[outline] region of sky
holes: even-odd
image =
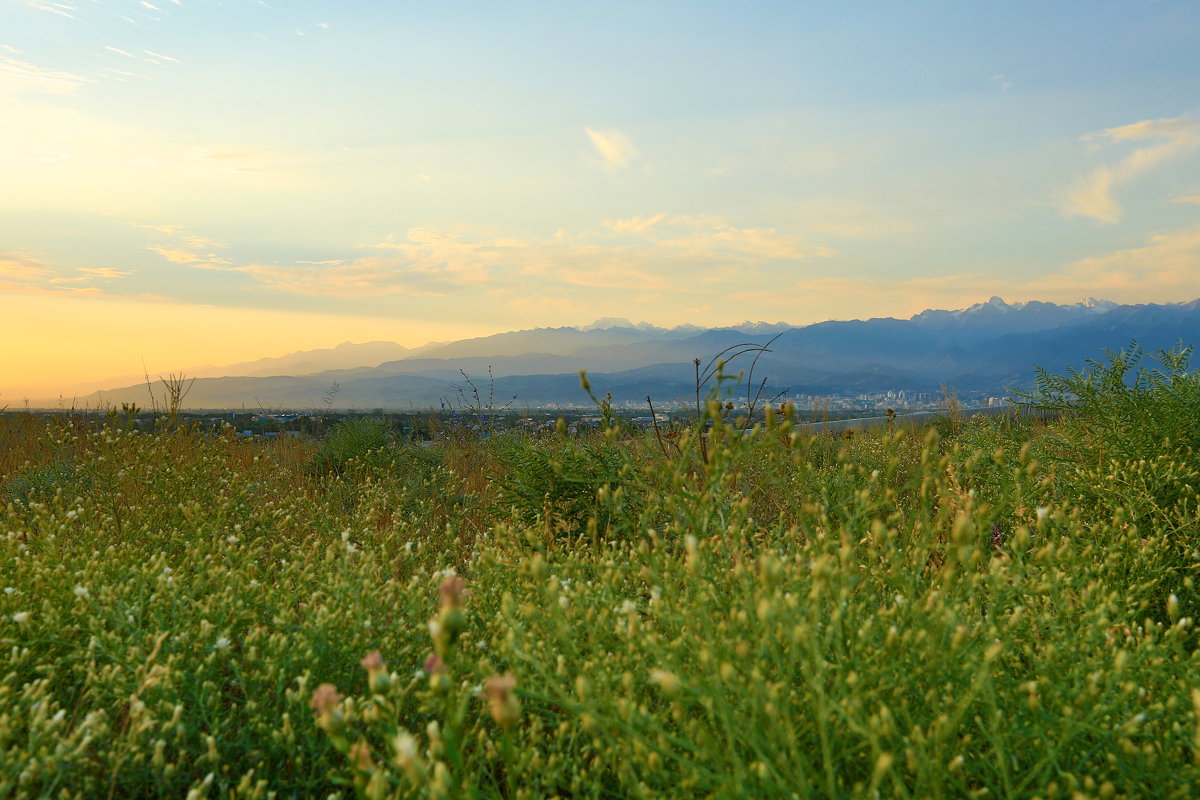
[[[1200,298],[1200,8],[1194,0],[965,3],[951,2],[408,2],[244,0],[0,0],[0,407],[57,392],[87,391],[106,382],[358,341],[389,340],[409,346],[524,328],[586,324],[610,316],[670,326],[908,316],[926,308],[961,308],[997,294],[1008,300],[1175,302]]]

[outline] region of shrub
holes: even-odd
[[[24,505],[50,502],[58,494],[68,495],[86,491],[87,477],[72,461],[55,460],[39,465],[27,464],[12,475],[4,482],[3,495],[5,500]]]
[[[1193,348],[1182,346],[1153,355],[1161,367],[1150,369],[1143,365],[1144,353],[1135,341],[1128,350],[1106,352],[1106,361],[1088,360],[1086,370],[1057,375],[1038,367],[1034,391],[1015,395],[1024,407],[1064,414],[1067,423],[1058,428],[1056,437],[1065,457],[1083,463],[1101,460],[1135,461],[1160,455],[1189,456],[1200,451],[1200,373],[1189,366]]]
[[[597,496],[602,488],[614,489],[628,483],[629,473],[621,453],[606,442],[597,443],[565,441],[556,442],[509,438],[502,444],[499,453],[504,471],[494,478],[498,503],[524,524],[532,525],[540,521],[554,529],[577,534],[586,527],[590,519],[595,518],[598,529],[603,530],[609,522],[608,512]]]
[[[1155,353],[1158,368],[1143,366],[1144,354],[1135,341],[1127,351],[1106,351],[1105,361],[1089,360],[1086,370],[1057,375],[1038,369],[1035,391],[1018,396],[1026,407],[1060,413],[1065,418],[1044,438],[1042,451],[1053,467],[1045,500],[1079,508],[1084,519],[1093,523],[1117,521],[1117,537],[1108,544],[1111,573],[1129,593],[1131,604],[1165,621],[1167,601],[1173,594],[1193,614],[1198,608],[1194,583],[1200,568],[1200,493],[1200,373],[1190,367],[1190,346]]]
[[[391,460],[394,438],[391,429],[386,420],[375,418],[349,418],[338,423],[321,444],[311,463],[311,469],[315,475],[342,474],[354,464],[366,466],[384,466]]]

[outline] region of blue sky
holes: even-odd
[[[1013,300],[1168,302],[1200,297],[1200,4],[1188,2],[957,3],[331,3],[175,0],[4,0],[0,5],[0,320],[0,335],[37,344],[0,360],[0,406],[24,393],[116,375],[235,361],[349,340],[388,339],[407,344],[619,316],[667,325],[908,315],[929,307],[961,307],[997,294]]]

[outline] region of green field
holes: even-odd
[[[1196,629],[1200,559],[1200,377],[1179,353],[1156,364],[1118,355],[1080,375],[1042,376],[1036,401],[1062,417],[971,418],[950,414],[921,429],[887,428],[843,438],[797,433],[783,415],[769,415],[751,436],[714,402],[700,424],[659,433],[610,428],[593,436],[475,435],[443,428],[431,448],[396,440],[382,421],[346,420],[323,440],[300,437],[255,441],[163,421],[156,434],[136,433],[125,420],[0,418],[0,797],[985,797],[1200,797],[1200,659]]]

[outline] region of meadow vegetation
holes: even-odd
[[[140,434],[116,415],[105,425],[65,416],[49,423],[10,413],[0,423],[0,797],[615,797],[1194,797],[1200,794],[1200,659],[1195,625],[1200,559],[1200,379],[1181,350],[1152,368],[1133,350],[1063,376],[1043,374],[1026,401],[1062,417],[945,418],[918,430],[897,425],[841,438],[804,432],[772,408],[750,433],[714,399],[697,425],[655,434],[613,427],[586,437],[442,431],[430,448],[396,438],[373,420],[345,421],[322,441],[290,436],[262,442],[178,425]]]

